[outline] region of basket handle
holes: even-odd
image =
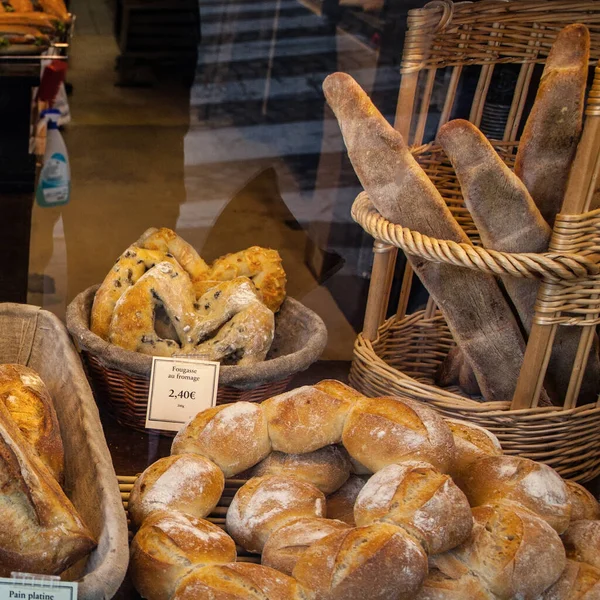
[[[586,113],[587,118],[569,178],[561,213],[565,215],[573,215],[585,213],[589,208],[600,171],[600,61],[596,67],[593,85],[589,95]],[[511,406],[513,410],[536,406],[543,383],[558,325],[554,324],[542,324],[534,318],[519,378]],[[563,408],[567,409],[575,406],[595,332],[595,327],[592,323],[583,329],[568,389]],[[536,310],[545,305],[545,297],[550,296],[554,285],[549,282],[543,282],[538,292]],[[561,247],[563,237],[559,227],[555,227],[550,244],[550,250]],[[596,315],[590,314],[586,318],[592,321]]]

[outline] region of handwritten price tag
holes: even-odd
[[[200,411],[216,405],[220,364],[215,362],[175,358],[153,357],[152,371],[150,384],[146,422],[146,428],[173,431],[179,431],[183,425]]]

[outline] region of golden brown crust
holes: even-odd
[[[355,389],[337,380],[327,379],[316,383],[313,387],[316,389],[342,400],[350,400],[352,403],[366,396]]]
[[[219,467],[205,457],[194,454],[180,454],[160,459],[148,467],[137,479],[131,492],[128,507],[129,514],[134,526],[139,527],[152,512],[165,509],[179,511],[201,519],[205,517],[214,509],[220,498],[224,488],[224,476]]]
[[[457,578],[453,578],[446,575],[441,571],[435,568],[430,570],[415,600],[494,600],[491,594],[486,590],[478,579],[468,574]]]
[[[571,521],[586,520],[600,520],[600,505],[594,496],[583,486],[573,481],[565,480],[571,505]]]
[[[566,552],[568,558],[580,562],[587,563],[600,570],[600,521],[592,520],[582,520],[571,523],[562,537]]]
[[[567,560],[567,564],[559,580],[544,593],[540,600],[600,600],[600,571],[590,565],[584,563]]]
[[[160,510],[151,514],[145,521],[131,543],[130,577],[140,595],[148,600],[169,600],[175,590],[178,580],[192,568],[209,564],[223,564],[236,561],[235,543],[221,528],[208,521],[174,511]]]
[[[24,366],[16,364],[0,365],[0,397],[24,437],[35,450],[41,459],[60,484],[64,481],[64,450],[58,421],[51,397],[44,383],[35,371]]]

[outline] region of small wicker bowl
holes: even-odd
[[[99,286],[92,286],[77,296],[68,307],[66,317],[67,327],[81,351],[84,363],[96,400],[122,425],[141,431],[146,431],[145,426],[152,357],[123,349],[107,342],[90,331],[89,326],[91,309],[95,293]],[[327,343],[327,331],[324,323],[318,315],[294,299],[287,297],[276,317],[275,338],[267,360],[262,363],[248,366],[221,366],[220,371],[217,404],[245,401],[258,402],[284,391],[294,375],[306,369],[320,357]],[[172,432],[160,431],[165,435],[174,436]]]

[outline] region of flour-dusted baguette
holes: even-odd
[[[337,116],[352,164],[362,184],[374,205],[385,218],[428,236],[469,244],[468,238],[455,220],[438,191],[412,156],[401,135],[389,125],[357,83],[348,74],[336,73],[326,79],[323,86],[327,101]],[[512,312],[493,277],[467,269],[443,264],[436,264],[414,256],[408,256],[410,263],[443,313],[454,337],[472,366],[483,394],[486,400],[511,400],[523,359],[524,341]]]
[[[587,28],[580,24],[574,24],[566,27],[559,33],[547,59],[535,102],[523,132],[516,157],[515,172],[526,185],[546,221],[552,226],[562,204],[571,165],[574,158],[581,131],[590,47],[590,37]]]
[[[551,229],[542,216],[522,181],[508,168],[483,134],[472,124],[464,120],[454,120],[443,126],[438,133],[438,141],[451,161],[460,183],[466,205],[472,216],[486,248],[506,252],[526,252],[541,253],[548,249],[551,233]],[[561,404],[565,397],[581,333],[578,328],[562,327],[557,334],[546,378],[546,388],[557,404]],[[503,282],[526,331],[530,332],[539,285],[537,280],[505,276]],[[600,384],[600,362],[596,351],[591,351],[580,395],[582,403],[594,402],[597,398]]]

